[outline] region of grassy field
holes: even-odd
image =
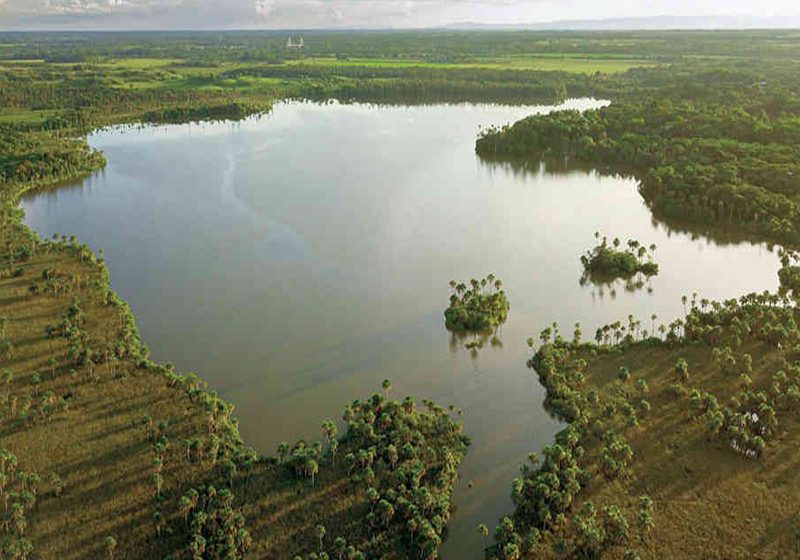
[[[190,389],[152,366],[143,367],[131,358],[114,359],[76,366],[70,353],[71,339],[62,335],[50,336],[47,329],[59,325],[70,308],[79,306],[86,320],[82,327],[86,344],[99,349],[116,340],[125,315],[118,307],[108,305],[100,288],[107,271],[76,244],[42,244],[34,257],[5,269],[0,284],[4,322],[3,340],[11,343],[11,353],[3,357],[2,418],[0,422],[0,449],[14,450],[19,470],[38,474],[36,506],[27,514],[25,538],[35,544],[36,558],[44,560],[74,560],[109,557],[104,541],[109,535],[117,541],[117,559],[163,558],[187,548],[186,523],[180,508],[180,497],[209,480],[222,485],[220,469],[228,463],[208,456],[190,459],[186,441],[199,440],[203,454],[213,440],[213,417],[195,394],[200,382]],[[351,468],[343,458],[352,446],[344,443],[338,463],[328,456],[314,481],[287,474],[288,468],[265,456],[250,467],[222,477],[242,501],[241,510],[252,539],[250,558],[290,558],[316,550],[316,527],[323,523],[329,536],[327,547],[340,535],[359,548],[373,547],[376,534],[364,521],[372,508],[364,486],[350,483]],[[65,283],[61,296],[46,292],[44,276],[57,277]],[[403,545],[386,542],[385,558],[402,558]],[[154,430],[167,443],[165,452],[154,452]],[[163,485],[157,489],[152,476],[157,456]]]
[[[422,60],[388,59],[371,59],[303,58],[285,63],[289,65],[297,65],[339,67],[354,66],[358,67],[419,68],[430,68],[446,70],[450,68],[467,69],[471,68],[482,69],[503,69],[563,72],[592,74],[596,72],[605,73],[620,73],[635,67],[653,66],[652,61],[614,58],[603,58],[599,56],[563,56],[519,55],[514,56],[478,58],[471,62],[448,63],[429,62]]]
[[[54,110],[0,110],[0,123],[19,123],[28,124],[41,123],[58,112]]]
[[[605,346],[547,342],[533,361],[543,379],[561,380],[547,386],[550,396],[570,410],[582,410],[572,424],[580,435],[581,467],[588,476],[565,518],[556,519],[537,545],[529,549],[526,558],[580,557],[677,559],[698,557],[724,559],[796,557],[800,552],[800,419],[790,397],[800,379],[799,361],[791,342],[777,345],[758,329],[740,331],[740,320],[761,325],[794,324],[796,312],[769,311],[771,304],[730,308],[719,314],[693,308],[690,334],[664,342],[656,338]],[[749,406],[766,420],[769,410],[777,411],[775,427],[761,433],[767,443],[761,452],[748,454],[733,444],[724,426],[721,431],[711,427],[711,413],[735,410]],[[597,512],[616,505],[627,520],[624,538],[611,539],[613,525],[601,520],[596,526],[579,515],[591,503]],[[630,446],[633,461],[617,475],[609,475],[606,446],[610,432]],[[647,495],[653,502],[651,529],[640,524],[640,498]],[[720,360],[719,350],[730,351],[729,359]],[[800,333],[789,328],[789,339],[796,340]],[[749,399],[763,399],[763,405],[748,405]],[[680,360],[689,365],[685,371],[678,367]]]
[[[636,456],[626,478],[609,483],[598,476],[586,487],[574,509],[579,509],[589,499],[598,507],[607,504],[621,505],[634,527],[639,496],[648,495],[653,499],[655,526],[647,538],[633,538],[630,546],[644,558],[694,558],[701,549],[706,558],[781,558],[800,553],[800,509],[800,422],[794,414],[782,418],[779,432],[770,442],[762,458],[757,461],[745,458],[731,450],[725,442],[711,437],[703,420],[690,411],[688,395],[675,396],[672,387],[678,380],[674,368],[677,359],[684,358],[689,364],[691,379],[687,386],[712,393],[725,404],[741,389],[734,376],[721,375],[711,358],[712,347],[690,346],[671,349],[635,349],[590,360],[586,388],[598,389],[605,399],[633,394],[634,380],[645,379],[649,386],[651,411],[640,416],[640,425],[634,428],[617,428],[629,442]],[[755,387],[768,388],[771,374],[781,368],[781,356],[764,343],[741,348],[741,352],[757,356],[752,377]],[[590,448],[587,462],[594,471],[600,471],[599,446]],[[627,366],[631,373],[630,387],[626,387],[617,379],[621,366]],[[551,538],[538,552],[537,558],[554,558]],[[621,557],[622,547],[608,554],[609,558]]]

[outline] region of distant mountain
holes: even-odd
[[[466,22],[447,25],[447,29],[476,30],[576,30],[585,31],[598,30],[690,30],[731,29],[777,29],[800,28],[800,16],[759,18],[748,16],[670,16],[620,18],[561,20],[546,22],[511,24],[487,24]]]

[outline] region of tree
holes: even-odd
[[[519,546],[515,543],[506,543],[502,550],[504,560],[520,560],[520,553]]]
[[[0,354],[4,359],[9,360],[13,358],[13,352],[14,348],[12,342],[3,339],[0,343]]]
[[[104,540],[104,546],[106,550],[109,560],[113,560],[115,551],[117,547],[117,543],[116,539],[112,536],[107,536]]]
[[[279,443],[277,450],[279,458],[280,463],[283,463],[287,454],[289,450],[289,443],[284,441]]]
[[[638,507],[638,516],[637,521],[640,531],[642,531],[645,537],[649,534],[654,526],[653,515],[653,499],[646,495],[639,496]]]
[[[306,467],[307,472],[312,481],[312,486],[316,485],[315,484],[315,478],[319,471],[319,466],[316,460],[312,459],[308,459]]]
[[[324,436],[327,440],[332,453],[335,457],[335,451],[332,444],[335,440],[338,433],[338,429],[334,421],[330,420],[325,420],[322,424],[321,430]],[[338,448],[338,444],[336,447]]]
[[[335,538],[333,545],[337,560],[343,560],[344,554],[347,548],[346,540],[343,537],[339,536]]]
[[[332,457],[332,465],[336,466],[335,465],[336,454],[338,450],[339,444],[338,440],[334,438],[330,441],[329,445]]]
[[[50,370],[51,375],[51,379],[55,379],[55,372],[58,365],[58,363],[54,358],[50,358],[47,362],[48,369]]]
[[[687,361],[683,358],[678,358],[675,365],[675,370],[679,377],[682,382],[688,381],[689,377],[689,369]]]
[[[64,483],[60,476],[56,473],[52,473],[50,476],[50,484],[53,489],[53,494],[58,498],[63,492],[64,487]]]
[[[384,379],[382,383],[382,389],[387,398],[392,388],[392,385],[389,379]]]
[[[41,385],[42,380],[41,376],[36,372],[34,372],[31,377],[31,383],[34,388],[35,396],[39,397],[38,396],[38,390],[40,383]]]
[[[317,524],[315,528],[315,534],[319,542],[319,547],[321,552],[323,549],[323,541],[326,534],[326,530],[323,524]]]
[[[387,528],[395,513],[395,509],[389,501],[383,499],[379,501],[377,508],[378,516],[384,526]]]
[[[610,505],[603,508],[604,520],[604,527],[607,535],[610,541],[616,544],[620,544],[627,541],[629,528],[628,522],[622,511],[616,505]]]

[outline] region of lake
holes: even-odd
[[[90,145],[105,150],[109,167],[86,180],[24,198],[25,222],[43,236],[66,233],[105,251],[114,288],[132,307],[155,360],[173,362],[181,372],[195,371],[236,408],[243,438],[264,453],[273,453],[279,441],[321,437],[318,428],[325,418],[339,419],[345,403],[377,392],[384,377],[392,380],[394,398],[410,394],[462,409],[465,429],[474,442],[462,466],[449,537],[442,550],[444,559],[481,558],[478,522],[493,528],[500,516],[511,512],[511,482],[529,453],[549,443],[560,425],[543,410],[544,391],[525,361],[531,356],[525,340],[556,320],[567,335],[579,320],[588,339],[599,326],[635,314],[648,326],[654,312],[664,324],[683,314],[682,294],[717,300],[777,287],[778,258],[762,244],[724,244],[670,230],[653,219],[632,180],[583,170],[549,171],[543,165],[524,170],[480,161],[473,149],[480,126],[499,125],[554,108],[469,105],[394,107],[279,103],[270,114],[242,122],[108,129],[90,135]],[[449,301],[449,281],[482,277],[491,272],[503,280],[511,305],[509,319],[498,334],[499,343],[472,354],[446,332],[442,314]],[[595,230],[610,236],[656,244],[661,273],[642,290],[630,291],[581,285],[580,255],[595,244]],[[571,100],[561,107],[584,109],[601,105],[595,100]]]

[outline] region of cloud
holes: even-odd
[[[680,15],[719,14],[739,14],[766,15],[786,12],[797,13],[794,0],[762,0],[755,8],[751,0],[618,0],[605,2],[600,0],[0,0],[0,27],[125,28],[303,28],[320,27],[414,27],[440,25],[455,22],[531,22],[561,19],[579,19],[670,14]]]

